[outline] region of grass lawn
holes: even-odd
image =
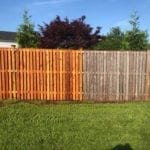
[[[42,102],[32,102],[32,103],[12,101],[0,101],[0,149],[17,150],[39,150],[37,149],[46,150],[44,149],[51,150],[51,149],[60,150],[121,150],[118,145],[122,144],[122,146],[126,144],[127,148],[124,150],[150,150],[150,103],[148,102],[143,103],[143,102],[120,104],[95,104],[91,103],[75,104],[64,103],[56,104],[49,104]]]

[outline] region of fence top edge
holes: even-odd
[[[16,51],[20,50],[25,51],[55,51],[70,52],[68,51],[77,52],[91,52],[104,53],[102,52],[111,53],[115,53],[113,52],[117,53],[121,53],[119,52],[124,53],[129,53],[127,52],[132,53],[132,52],[135,53],[146,53],[150,54],[150,50],[141,50],[143,51],[137,50],[92,50],[80,49],[74,50],[76,49],[51,49],[37,48],[1,48],[0,46],[0,51],[10,51],[8,50],[14,51],[12,50]]]
[[[108,51],[104,50],[106,51],[83,51],[83,53],[87,54],[85,53],[89,54],[87,53],[91,54],[89,53],[95,54],[93,53],[98,54],[141,54],[146,55],[150,53],[150,51]]]
[[[0,48],[0,51],[51,51],[56,52],[60,51],[65,52],[81,52],[84,50],[80,49],[75,50],[73,49],[50,49],[36,48]]]
[[[106,49],[102,50],[88,50],[84,49],[83,51],[87,51],[92,52],[90,51],[95,52],[149,52],[150,50],[104,50]]]

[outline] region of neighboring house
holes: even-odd
[[[18,45],[16,41],[16,32],[2,31],[0,31],[0,49],[2,47],[9,48],[14,47],[18,47]]]

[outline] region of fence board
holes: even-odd
[[[147,95],[147,99],[150,99],[149,92],[150,94],[150,77],[149,72],[150,56],[148,56],[149,50],[148,52],[128,51],[123,52],[119,51],[84,51],[83,58],[83,82],[84,80],[83,87],[84,99],[88,99],[102,101],[117,101],[140,100],[144,100],[144,95]],[[144,69],[147,68],[146,70]]]
[[[0,99],[14,98],[15,99],[25,99],[29,100],[35,99],[44,100],[42,99],[49,100],[78,100],[82,99],[81,95],[82,91],[82,87],[80,82],[82,82],[82,78],[80,77],[82,72],[82,61],[78,61],[82,58],[78,54],[82,53],[74,50],[70,51],[66,50],[54,50],[32,49],[0,49]],[[74,84],[81,88],[73,89]],[[73,78],[73,74],[77,75]],[[77,63],[80,62],[80,66],[79,63]],[[74,68],[73,66],[74,63]]]
[[[145,91],[145,96],[146,100],[149,100],[150,98],[150,49],[147,53],[146,62],[146,80],[145,78],[146,83],[144,84],[146,84]]]

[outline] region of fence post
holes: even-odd
[[[83,49],[81,48],[79,52],[80,52],[80,59],[79,57],[80,61],[80,86],[79,84],[80,88],[80,98],[78,99],[83,100]]]
[[[12,52],[12,89],[13,99],[16,99],[16,71],[15,62],[15,58],[16,48],[14,47],[13,46],[11,50]]]
[[[147,56],[146,69],[146,93],[145,91],[146,96],[146,100],[150,100],[150,50],[147,51]]]

